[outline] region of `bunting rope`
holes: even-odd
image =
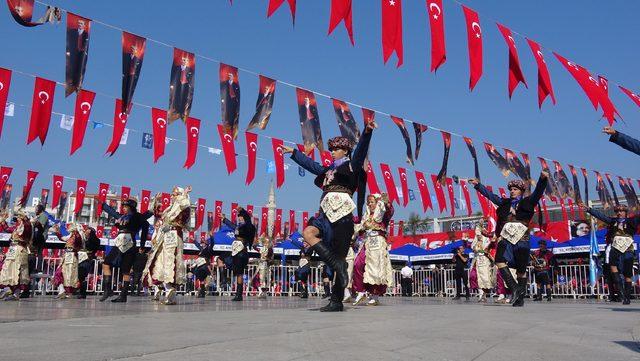
[[[277,82],[292,88],[301,88],[307,90],[316,95],[329,99],[335,99],[324,93],[296,85],[292,83],[274,78]],[[402,118],[405,121],[414,124],[425,125],[436,131],[446,132],[454,136],[462,138],[466,137],[461,134],[408,119]],[[373,108],[365,106],[352,102],[342,100],[347,104],[356,107],[368,109],[378,114],[390,117],[392,114]],[[123,28],[98,20],[91,18],[91,21],[113,30],[128,32]],[[223,63],[219,60],[199,53],[193,52],[194,56],[213,63]],[[162,46],[169,48],[174,48],[175,46],[159,40],[145,36],[145,39]],[[257,76],[262,75],[255,71],[241,67],[237,67],[239,71]],[[511,147],[507,147],[490,143],[497,148],[507,148],[515,152],[524,153],[522,151]],[[154,107],[136,102],[131,103],[146,108],[152,108]],[[95,93],[113,99],[119,99],[117,97],[97,92]],[[37,0],[34,2],[46,6],[54,6],[48,3]],[[287,144],[295,145],[299,143],[283,139]],[[596,171],[593,169],[577,165],[572,163],[575,167],[584,168],[591,171]],[[259,136],[269,139],[274,138],[263,134],[255,133]],[[57,7],[62,12],[69,13],[68,9]],[[539,156],[547,161],[552,161],[555,159]],[[512,32],[521,37],[526,37],[522,34],[514,31]],[[457,0],[456,0],[451,0],[460,5],[465,5]],[[18,72],[23,75],[36,76],[23,72]],[[64,86],[66,83],[56,82],[56,84]],[[493,18],[489,17],[490,20],[495,21]],[[141,132],[138,129],[133,131]],[[184,143],[187,141],[178,140]],[[245,156],[245,154],[237,154]]]

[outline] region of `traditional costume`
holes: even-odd
[[[472,242],[472,249],[475,255],[472,267],[475,269],[477,286],[479,290],[479,302],[486,302],[486,298],[490,291],[496,284],[496,271],[493,258],[490,251],[494,242],[492,242],[493,234],[489,232],[487,232],[483,224],[478,224],[475,229],[475,236]]]
[[[316,176],[314,183],[323,190],[320,202],[319,216],[310,219],[304,232],[322,240],[311,247],[329,267],[333,269],[336,278],[331,293],[331,302],[319,311],[343,311],[344,290],[348,283],[348,276],[346,258],[354,230],[353,211],[357,209],[359,218],[361,218],[366,184],[366,175],[364,164],[372,134],[372,129],[367,127],[360,138],[351,158],[347,156],[333,161],[331,165],[326,167],[314,161],[295,148],[290,158],[303,168]],[[342,137],[335,137],[328,141],[329,150],[342,149],[350,153],[353,146],[349,139]],[[352,197],[356,190],[359,190],[357,206],[353,201]]]
[[[301,251],[300,256],[298,263],[298,267],[295,272],[296,281],[300,283],[301,287],[300,298],[304,299],[308,298],[308,282],[310,271],[311,271],[309,262],[309,258],[304,251]]]
[[[5,258],[0,275],[0,287],[3,291],[0,294],[0,298],[7,300],[17,300],[16,291],[22,291],[22,294],[28,294],[28,290],[30,281],[28,257],[30,252],[29,248],[32,238],[32,226],[28,217],[22,210],[16,210],[13,215],[17,218],[16,227],[11,234],[10,242],[10,246]]]
[[[264,237],[261,241],[260,255],[260,259],[258,265],[259,287],[259,291],[258,298],[266,298],[268,291],[270,287],[270,272],[269,265],[273,258],[273,245],[271,241],[268,237]]]
[[[546,297],[547,301],[551,301],[552,293],[552,267],[555,266],[555,258],[552,251],[546,249],[546,240],[539,240],[539,247],[545,247],[537,250],[532,253],[532,259],[535,275],[535,280],[537,284],[537,294],[534,298],[534,301],[541,301],[543,298],[542,294],[544,289],[546,289]]]
[[[547,177],[542,173],[534,190],[529,196],[522,196],[515,198],[503,198],[491,192],[483,185],[479,183],[475,185],[475,189],[497,206],[496,234],[500,234],[495,259],[504,282],[513,293],[512,306],[523,306],[527,283],[526,270],[529,263],[530,246],[529,239],[529,225],[535,211],[535,207],[543,194],[548,182]],[[508,183],[508,189],[516,188],[521,190],[522,194],[528,189],[522,180],[513,180]],[[515,268],[518,276],[518,282],[514,279],[508,267]]]
[[[82,299],[86,299],[87,282],[86,280],[88,275],[94,270],[95,265],[96,253],[100,247],[100,239],[97,237],[96,232],[93,228],[87,228],[84,232],[85,236],[83,248],[78,253],[78,278],[80,285],[79,293],[77,298]]]
[[[212,236],[201,244],[195,241],[195,244],[199,251],[198,256],[195,262],[194,271],[195,278],[200,282],[200,287],[198,293],[197,298],[204,298],[206,294],[206,289],[211,273],[211,268],[210,264],[211,260],[214,256],[213,245],[214,247],[214,237]]]
[[[168,305],[176,305],[177,286],[186,283],[186,269],[183,257],[184,244],[182,232],[190,230],[190,209],[191,205],[188,192],[179,187],[175,187],[171,197],[171,205],[155,217],[154,230],[152,241],[152,249],[143,273],[143,278],[146,274],[148,283],[159,287],[163,286],[167,292],[166,297],[161,303]]]
[[[363,237],[363,243],[355,257],[352,284],[357,294],[354,305],[361,303],[365,298],[366,293],[370,295],[369,305],[379,305],[379,296],[384,295],[388,286],[392,286],[393,280],[393,271],[389,257],[386,230],[394,211],[392,204],[378,194],[368,196],[374,203],[373,210],[367,205],[362,221],[355,228],[355,232]]]
[[[243,279],[244,270],[247,266],[249,257],[248,252],[250,248],[252,248],[256,233],[256,228],[253,224],[251,215],[244,209],[240,209],[238,213],[238,217],[242,221],[236,224],[227,219],[223,219],[223,223],[234,230],[235,234],[235,239],[232,244],[232,255],[233,272],[236,277],[236,294],[233,300],[236,301],[242,301],[243,285],[244,284]]]

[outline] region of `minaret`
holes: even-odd
[[[267,227],[267,235],[270,239],[274,236],[273,232],[274,232],[275,219],[276,215],[276,207],[277,209],[276,203],[275,192],[273,180],[271,180],[270,187],[266,207],[268,208]]]

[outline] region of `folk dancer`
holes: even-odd
[[[496,274],[493,255],[492,257],[490,250],[496,243],[492,241],[495,234],[486,230],[486,219],[484,219],[475,227],[475,236],[472,242],[472,249],[474,253],[474,266],[476,271],[478,288],[479,289],[478,302],[487,302],[487,297],[496,285]]]
[[[231,251],[233,269],[233,273],[236,279],[236,293],[232,301],[243,301],[243,296],[242,298],[244,283],[244,270],[247,266],[249,257],[248,252],[253,246],[253,242],[256,235],[256,228],[253,224],[251,215],[243,208],[239,206],[237,207],[238,219],[238,224],[234,223],[229,220],[223,214],[223,223],[234,230],[235,235],[235,239],[232,244],[232,253]]]
[[[29,217],[25,214],[23,210],[19,208],[13,211],[16,222],[15,227],[11,234],[10,242],[10,246],[6,255],[0,274],[0,298],[9,301],[18,299],[17,291],[21,291],[19,298],[26,298],[30,295],[28,291],[30,282],[28,258],[30,252],[29,248],[32,240],[32,226]]]
[[[64,291],[57,296],[58,299],[66,299],[72,296],[78,285],[79,260],[78,255],[79,251],[84,248],[85,238],[84,230],[78,225],[74,223],[69,223],[65,226],[69,234],[63,237],[57,224],[55,227],[55,233],[59,240],[65,242],[65,249],[62,263],[60,267],[61,269]]]
[[[199,251],[198,256],[196,259],[193,273],[200,284],[199,290],[196,298],[205,298],[207,286],[210,282],[212,271],[211,261],[214,256],[213,245],[214,247],[214,237],[208,233],[206,237],[198,242],[194,242]]]
[[[545,240],[538,241],[539,249],[533,252],[531,257],[534,269],[537,289],[537,294],[534,298],[534,301],[542,301],[543,288],[546,292],[546,300],[550,303],[552,296],[552,267],[556,267],[556,261],[552,251],[547,249],[547,244]]]

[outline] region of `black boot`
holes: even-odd
[[[112,276],[110,275],[108,276],[103,276],[103,281],[102,286],[103,294],[98,301],[103,302],[113,295],[112,284]]]
[[[622,278],[620,277],[619,272],[612,272],[611,276],[613,280],[613,281],[617,287],[617,293],[616,302],[619,302],[621,299],[623,303],[624,304],[626,292],[624,285],[625,287],[625,285]]]
[[[28,288],[21,290],[19,297],[21,299],[25,299],[30,297],[30,292],[29,288]]]
[[[344,259],[340,259],[328,248],[327,248],[323,242],[319,242],[310,248],[316,252],[325,263],[333,270],[335,276],[335,282],[339,284],[343,289],[347,286],[349,279],[347,268],[347,263]]]
[[[301,290],[300,298],[305,299],[309,298],[308,297],[308,290],[306,285],[304,284],[302,284],[302,292]]]
[[[111,301],[111,302],[118,303],[126,303],[127,301],[127,297],[129,292],[130,282],[128,281],[124,281],[123,284],[121,291],[118,297],[112,300]]]
[[[551,288],[546,288],[546,298],[547,302],[550,302],[552,299],[552,292]]]
[[[542,301],[543,298],[542,293],[543,287],[538,287],[537,292],[537,293],[533,299],[533,301]]]
[[[524,299],[526,295],[527,282],[527,278],[518,278],[518,289],[521,293],[521,295],[516,302],[513,302],[512,305],[514,307],[523,307],[524,305]]]
[[[203,283],[201,283],[200,288],[198,293],[197,298],[205,298],[206,292],[206,285]]]
[[[617,296],[616,287],[617,284],[614,278],[613,273],[614,272],[610,272],[607,278],[608,291],[609,295],[608,300],[611,302],[619,302],[619,300]]]
[[[241,284],[237,284],[236,287],[236,294],[232,301],[242,301],[243,299],[242,292],[243,294],[243,285]]]
[[[624,293],[622,305],[629,305],[630,303],[630,298],[632,291],[633,287],[631,282],[629,281],[625,281],[624,286]]]
[[[343,312],[343,305],[342,300],[344,297],[344,288],[339,287],[336,283],[333,287],[329,304],[319,309],[320,312]]]
[[[505,284],[512,294],[512,304],[515,304],[520,298],[524,297],[524,290],[520,290],[508,267],[499,268],[499,271]]]
[[[86,281],[82,281],[80,286],[78,294],[76,297],[78,299],[86,299],[86,293],[87,283]]]
[[[330,288],[331,288],[329,283],[323,283],[324,289],[324,295],[323,293],[322,299],[325,299],[331,296]]]

